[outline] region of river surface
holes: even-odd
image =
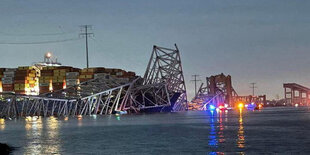
[[[236,110],[217,112],[212,113],[208,111],[200,112],[194,111],[174,113],[169,113],[110,116],[85,116],[82,118],[57,118],[53,117],[47,118],[40,118],[36,120],[29,119],[7,120],[0,120],[0,142],[8,144],[17,148],[12,154],[157,154],[268,154],[310,154],[310,109],[303,107],[294,108],[292,107],[278,107],[276,108],[265,108],[259,111]]]

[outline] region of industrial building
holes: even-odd
[[[306,106],[310,105],[310,88],[306,87],[296,83],[284,83],[283,85],[284,89],[284,93],[285,99],[286,104],[292,106]]]

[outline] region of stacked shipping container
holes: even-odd
[[[96,73],[98,69],[96,68],[85,68],[81,70],[80,73],[79,77],[80,81],[80,82],[84,82],[90,80],[94,78],[94,74]]]
[[[52,83],[54,72],[55,67],[49,66],[45,67],[43,67],[41,71],[41,76],[39,80],[39,88],[40,94],[44,93],[48,93],[48,92],[52,91]]]
[[[36,71],[34,67],[28,66],[23,67],[18,67],[18,69],[10,69],[12,68],[2,69],[0,67],[0,91],[9,92],[15,91],[16,94],[31,94],[35,95],[35,92],[41,94],[50,92],[55,91],[66,88],[68,86],[73,86],[82,82],[97,78],[103,78],[109,80],[115,80],[120,83],[126,83],[133,79],[136,76],[134,72],[127,72],[123,70],[119,69],[115,69],[99,67],[91,68],[80,69],[67,66],[61,66],[57,67],[51,66],[42,67],[40,72]]]
[[[0,68],[0,92],[4,92],[3,91],[2,83],[3,73],[5,70],[4,68]]]
[[[41,71],[40,84],[40,94],[60,90],[66,88],[68,81],[70,86],[77,84],[78,77],[80,69],[71,67],[69,66],[65,66],[55,67],[50,66],[46,67],[43,67]],[[76,80],[76,82],[72,82],[72,80]]]
[[[40,73],[37,73],[37,72],[34,67],[30,66],[24,66],[22,67],[18,67],[17,71],[15,72],[14,83],[14,90],[16,94],[28,94],[37,95],[38,93],[38,78]]]
[[[65,80],[66,74],[68,71],[69,73],[72,67],[57,67],[57,68],[53,70],[53,77],[52,81],[53,91],[61,90],[62,89],[66,88]]]
[[[10,92],[14,91],[14,81],[15,73],[16,69],[12,68],[6,68],[4,72],[3,71],[2,83],[3,91]]]
[[[102,78],[109,80],[109,79],[114,80],[122,84],[124,84],[128,82],[133,79],[136,75],[134,72],[127,72],[121,69],[105,68],[101,67],[97,67],[95,68],[90,68],[86,69],[86,68],[81,70],[79,78],[81,82],[87,81],[91,79]]]
[[[66,86],[70,87],[71,86],[75,86],[73,85],[79,84],[79,72],[67,72],[66,75]]]

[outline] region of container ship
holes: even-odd
[[[107,79],[112,78],[118,80],[119,83],[127,83],[136,77],[135,72],[127,71],[121,69],[100,67],[84,68],[82,69],[70,66],[62,66],[52,54],[49,52],[44,55],[44,61],[28,66],[20,66],[16,68],[0,68],[0,93],[12,93],[24,95],[38,95],[52,92],[70,87],[92,79],[101,78],[105,78]]]

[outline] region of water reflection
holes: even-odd
[[[209,140],[208,143],[209,147],[211,148],[213,152],[209,152],[209,155],[218,154],[225,154],[222,152],[214,151],[218,149],[219,144],[223,143],[225,142],[224,131],[225,125],[224,127],[223,120],[223,115],[224,111],[219,110],[217,111],[211,111],[210,116],[210,121],[209,119],[210,125],[210,130],[208,140]],[[216,123],[215,121],[216,119]]]
[[[42,124],[42,119],[38,117],[27,117],[25,120],[26,138],[28,139],[28,143],[26,147],[26,154],[42,154],[40,150],[42,150],[42,141],[41,143],[42,129],[43,125]]]
[[[50,117],[45,119],[46,123],[44,123],[41,117],[27,117],[25,120],[26,137],[28,142],[25,149],[25,154],[60,154],[59,129],[59,121],[54,117]]]
[[[78,121],[78,125],[79,127],[83,126],[83,121],[82,123],[83,116],[82,115],[78,115],[77,117]]]
[[[245,146],[245,138],[244,134],[243,119],[243,114],[242,116],[243,112],[242,109],[239,109],[239,124],[238,137],[237,144],[238,148],[244,148]]]
[[[1,118],[0,119],[0,129],[1,131],[5,129],[5,119]]]
[[[115,115],[117,120],[120,121],[121,119],[120,120],[120,116],[121,115],[117,114]]]
[[[218,142],[220,143],[224,143],[225,141],[224,132],[223,117],[223,112],[221,111],[217,114],[219,115],[218,120],[219,123],[218,128],[219,129],[218,134],[219,139]]]
[[[212,148],[216,148],[217,146],[217,141],[218,143],[217,138],[216,131],[214,120],[215,115],[214,115],[213,111],[211,111],[210,120],[210,125],[209,140],[208,145]]]
[[[47,118],[47,133],[48,137],[47,141],[51,144],[53,145],[48,145],[46,150],[45,151],[49,152],[47,153],[55,154],[59,154],[60,147],[59,136],[59,130],[60,122],[54,117],[51,117]]]
[[[208,144],[209,148],[214,152],[209,152],[209,154],[225,154],[222,152],[217,152],[219,151],[223,151],[224,147],[230,147],[229,139],[227,139],[226,135],[231,133],[225,133],[226,126],[229,120],[227,119],[232,115],[229,115],[230,112],[234,113],[234,111],[229,112],[224,110],[224,111],[219,110],[219,111],[210,112],[210,116],[209,121],[210,128],[208,138]],[[245,147],[245,136],[243,120],[243,109],[239,109],[239,111],[237,111],[237,118],[238,122],[237,135],[236,141],[237,145],[233,144],[236,148],[240,149],[244,149]],[[242,154],[245,152],[240,152],[238,153]],[[226,141],[228,140],[228,144]]]

